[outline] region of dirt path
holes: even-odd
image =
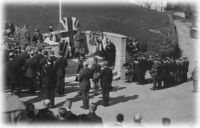
[[[185,22],[183,23],[182,21],[178,20],[174,20],[174,22],[177,28],[178,37],[179,43],[178,41],[181,50],[183,51],[182,56],[183,57],[188,57],[188,58],[190,62],[188,75],[190,76],[192,71],[194,67],[194,61],[197,60],[198,56],[197,51],[198,44],[197,43],[197,39],[191,38],[190,35],[190,29],[191,23],[189,22]]]

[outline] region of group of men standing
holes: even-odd
[[[93,83],[94,87],[94,94],[97,95],[98,95],[99,87],[101,87],[101,89],[103,97],[103,104],[104,106],[108,106],[109,104],[109,93],[112,89],[112,83],[113,77],[112,70],[109,66],[108,68],[108,62],[106,61],[104,62],[102,68],[100,64],[98,64],[98,58],[94,57],[94,60],[90,67],[87,61],[82,61],[82,68],[79,73],[78,76],[79,85],[80,89],[80,92],[82,96],[83,104],[82,108],[87,109],[89,108],[89,92],[91,88],[91,82]],[[79,66],[80,68],[80,65]]]
[[[126,69],[126,78],[127,82],[137,81],[139,84],[143,84],[147,82],[145,76],[146,78],[147,72],[149,75],[153,83],[153,90],[157,89],[161,89],[163,87],[169,87],[174,85],[184,83],[182,82],[187,82],[188,79],[187,76],[189,64],[189,62],[187,58],[175,59],[167,57],[163,58],[156,57],[154,58],[142,56],[138,56],[132,61],[128,63],[125,63],[124,66]]]
[[[189,64],[189,62],[187,58],[179,59],[173,60],[175,59],[165,58],[167,59],[159,60],[154,60],[153,63],[154,63],[152,69],[151,68],[150,73],[153,79],[153,90],[162,88],[163,87],[165,88],[173,86],[178,84],[182,84],[183,82],[187,82],[188,79],[187,76]]]
[[[28,87],[29,89],[29,93],[32,94],[36,94],[36,92],[38,85],[43,88],[44,94],[44,98],[46,99],[50,99],[51,101],[51,105],[53,108],[54,104],[54,94],[57,87],[57,89],[59,94],[62,95],[64,94],[64,88],[65,84],[64,80],[65,74],[65,68],[68,64],[68,62],[66,58],[64,58],[62,52],[59,53],[60,56],[58,58],[54,56],[54,52],[52,51],[48,51],[40,47],[36,49],[32,48],[26,51],[26,47],[22,46],[19,53],[17,53],[9,49],[7,49],[7,53],[9,57],[4,63],[5,63],[5,68],[4,72],[5,76],[5,83],[6,87],[10,89],[11,93],[15,93],[20,94],[21,92],[22,87]]]

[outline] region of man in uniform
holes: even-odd
[[[112,71],[108,66],[108,62],[106,62],[108,61],[104,62],[104,66],[100,73],[100,83],[102,91],[103,99],[103,105],[105,106],[109,106],[109,93],[112,89],[112,85],[113,75]]]
[[[184,58],[183,65],[183,82],[187,82],[187,75],[189,64],[189,62],[187,58]]]
[[[57,83],[58,91],[59,95],[63,95],[64,93],[65,87],[64,89],[65,83],[64,79],[65,77],[65,69],[68,64],[68,63],[67,59],[63,57],[63,53],[61,52],[59,52],[59,58],[56,60],[55,65],[56,69]]]
[[[86,49],[84,47],[86,43],[86,39],[85,35],[81,32],[81,28],[78,28],[78,32],[74,35],[75,47],[75,57],[78,57],[79,59],[80,54],[84,54],[84,53]],[[73,52],[73,47],[71,47],[71,48]]]
[[[161,83],[162,85],[161,80],[161,74],[162,70],[161,69],[161,65],[160,61],[154,60],[154,64],[150,72],[151,75],[153,80],[153,86],[152,90],[154,90],[160,88],[161,88]]]
[[[90,84],[90,79],[91,79],[93,75],[92,72],[88,67],[88,62],[84,61],[86,62],[83,62],[83,66],[84,68],[80,71],[79,76],[79,84],[82,97],[83,103],[83,104],[82,108],[87,109],[89,108],[89,91],[91,87]]]

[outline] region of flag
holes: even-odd
[[[78,28],[80,28],[80,24],[78,19],[75,17],[63,17],[60,21],[60,22],[65,30],[68,32],[65,33],[65,37],[69,37],[69,43],[71,48],[74,47],[74,39],[73,41],[74,31],[77,31]],[[63,51],[65,52],[67,48],[66,47],[65,45]]]
[[[77,31],[78,28],[80,28],[80,24],[78,19],[75,17],[63,17],[60,22],[65,30],[69,33],[75,31]]]

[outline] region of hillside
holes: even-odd
[[[159,47],[158,43],[162,42],[162,38],[161,34],[149,31],[150,29],[158,31],[165,36],[168,32],[168,28],[170,25],[169,19],[166,13],[157,12],[140,7],[131,4],[117,5],[97,5],[99,6],[91,5],[87,5],[82,4],[78,5],[62,5],[63,11],[63,16],[73,16],[77,17],[80,21],[83,30],[102,31],[111,32],[121,34],[132,37],[139,40],[141,42],[147,42],[148,50],[152,50],[156,51]],[[15,23],[17,23],[21,25],[25,23],[29,25],[31,29],[36,28],[34,27],[40,28],[41,32],[47,31],[48,25],[52,23],[54,26],[58,26],[58,5],[5,5],[5,20]]]

